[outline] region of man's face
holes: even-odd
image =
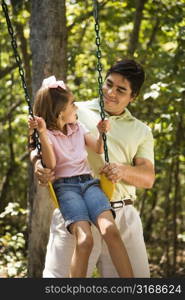
[[[118,115],[122,114],[129,103],[133,101],[134,97],[132,96],[131,95],[132,91],[130,86],[130,82],[121,75],[117,73],[111,73],[106,79],[103,85],[103,89],[104,109],[111,115]]]

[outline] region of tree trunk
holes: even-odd
[[[57,0],[53,1],[49,0],[44,0],[36,1],[32,0],[31,21],[31,38],[32,64],[32,87],[33,95],[40,86],[44,77],[54,75],[59,79],[66,80],[67,62],[67,39],[66,16],[65,0]],[[51,217],[53,209],[48,190],[37,185],[34,183],[32,175],[32,170],[30,167],[30,179],[29,202],[30,213],[29,220],[29,232],[28,255],[28,277],[42,277],[46,248],[47,243]]]
[[[21,23],[18,17],[18,16],[20,12],[20,9],[23,9],[23,3],[19,3],[21,2],[11,0],[12,9],[14,17],[14,21],[15,20],[13,25],[15,28],[17,37],[19,38],[21,51],[22,55],[22,59],[24,66],[25,72],[25,76],[27,87],[30,96],[32,94],[31,85],[31,73],[30,56],[28,52],[28,40],[25,38],[24,33],[24,24]]]
[[[172,214],[173,222],[173,275],[176,274],[177,261],[178,249],[178,233],[179,233],[178,229],[178,225],[181,212],[180,208],[181,206],[181,194],[180,173],[180,162],[181,146],[183,139],[184,128],[183,127],[183,118],[182,113],[179,117],[179,119],[176,134],[176,140],[174,144],[174,147],[177,151],[174,164],[175,164],[174,177],[174,189],[173,210]],[[183,96],[182,94],[182,98],[183,100]]]
[[[31,47],[33,63],[32,69],[33,83],[32,85],[33,89],[33,94],[35,94],[35,91],[39,88],[44,77],[54,74],[58,78],[65,80],[66,79],[67,65],[67,38],[66,17],[66,13],[65,0],[54,0],[56,1],[46,0],[36,1],[32,0],[31,21]]]
[[[165,228],[164,232],[165,238],[165,244],[164,249],[163,256],[167,258],[165,258],[164,272],[165,276],[169,277],[171,272],[170,255],[170,239],[171,241],[170,234],[170,208],[171,198],[170,196],[172,192],[173,186],[173,174],[174,164],[173,159],[168,169],[166,171],[167,176],[166,174],[167,187],[165,193],[164,212],[164,224]]]
[[[173,275],[177,274],[176,273],[177,261],[178,238],[177,237],[178,234],[177,221],[179,217],[178,214],[178,209],[180,201],[180,177],[179,179],[180,167],[179,157],[178,155],[175,159],[175,163],[174,180],[174,185],[175,183],[174,190],[173,209],[172,215],[173,223]]]
[[[134,18],[134,25],[133,30],[131,34],[128,49],[128,55],[129,53],[132,57],[133,56],[135,51],[137,47],[139,36],[139,32],[143,15],[144,6],[147,1],[148,0],[136,0],[136,10]]]

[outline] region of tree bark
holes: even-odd
[[[28,40],[25,38],[24,33],[24,24],[23,24],[20,22],[18,17],[20,12],[20,9],[23,9],[23,3],[19,3],[16,1],[11,0],[12,10],[13,10],[14,20],[15,20],[13,26],[14,26],[16,30],[16,34],[19,39],[22,56],[25,72],[25,76],[27,87],[30,96],[32,94],[31,85],[31,73],[30,56],[28,52]]]
[[[1,79],[11,72],[13,70],[17,68],[17,63],[16,61],[13,65],[3,68],[0,70],[0,79]]]
[[[134,18],[134,25],[133,30],[130,36],[130,39],[128,47],[128,54],[132,56],[134,55],[135,50],[136,50],[139,38],[139,32],[143,15],[144,6],[147,1],[148,0],[136,0],[136,10]]]
[[[31,37],[30,37],[32,57],[32,86],[33,96],[41,84],[43,79],[48,76],[54,75],[59,79],[66,80],[67,64],[67,40],[66,13],[65,0],[57,0],[53,1],[49,0],[42,0],[38,1],[32,0],[31,19]],[[30,179],[29,202],[30,215],[29,218],[29,230],[28,253],[28,277],[42,277],[46,249],[50,224],[50,221],[53,209],[47,188],[42,188],[38,186],[33,178],[32,168],[30,166]]]
[[[181,203],[181,194],[180,173],[180,157],[179,157],[181,153],[181,145],[184,138],[183,135],[184,131],[183,124],[183,118],[182,113],[179,117],[179,119],[176,134],[176,140],[174,144],[174,148],[177,152],[174,161],[175,168],[174,173],[174,189],[173,210],[172,214],[173,224],[173,275],[176,274],[177,261],[178,249],[178,226],[178,220],[180,219],[180,215],[181,209],[180,211]],[[184,100],[183,97],[183,93],[182,96],[182,100]]]
[[[67,66],[67,38],[66,15],[66,11],[65,0],[55,0],[57,1],[46,0],[36,1],[32,0],[31,21],[31,47],[33,63],[32,71],[33,81],[32,88],[33,86],[33,94],[35,94],[35,91],[39,88],[44,77],[50,76],[54,73],[57,78],[59,77],[64,80],[66,80]]]

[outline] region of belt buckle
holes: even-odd
[[[124,206],[126,206],[125,200],[126,200],[125,198],[123,201],[122,199],[123,205]]]
[[[121,208],[126,205],[125,204],[124,202],[123,204],[123,200],[119,200],[121,201],[112,202],[112,205],[113,209]]]

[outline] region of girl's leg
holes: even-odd
[[[87,221],[78,221],[70,225],[69,229],[74,236],[75,238],[75,246],[71,262],[69,278],[81,277],[86,277],[87,270],[89,257],[93,247],[93,239],[91,230],[90,225]]]
[[[104,211],[98,216],[96,224],[98,228],[108,247],[111,258],[120,277],[133,277],[133,273],[129,258],[127,252],[120,235],[119,230],[118,230],[113,218],[112,213],[109,211]]]

